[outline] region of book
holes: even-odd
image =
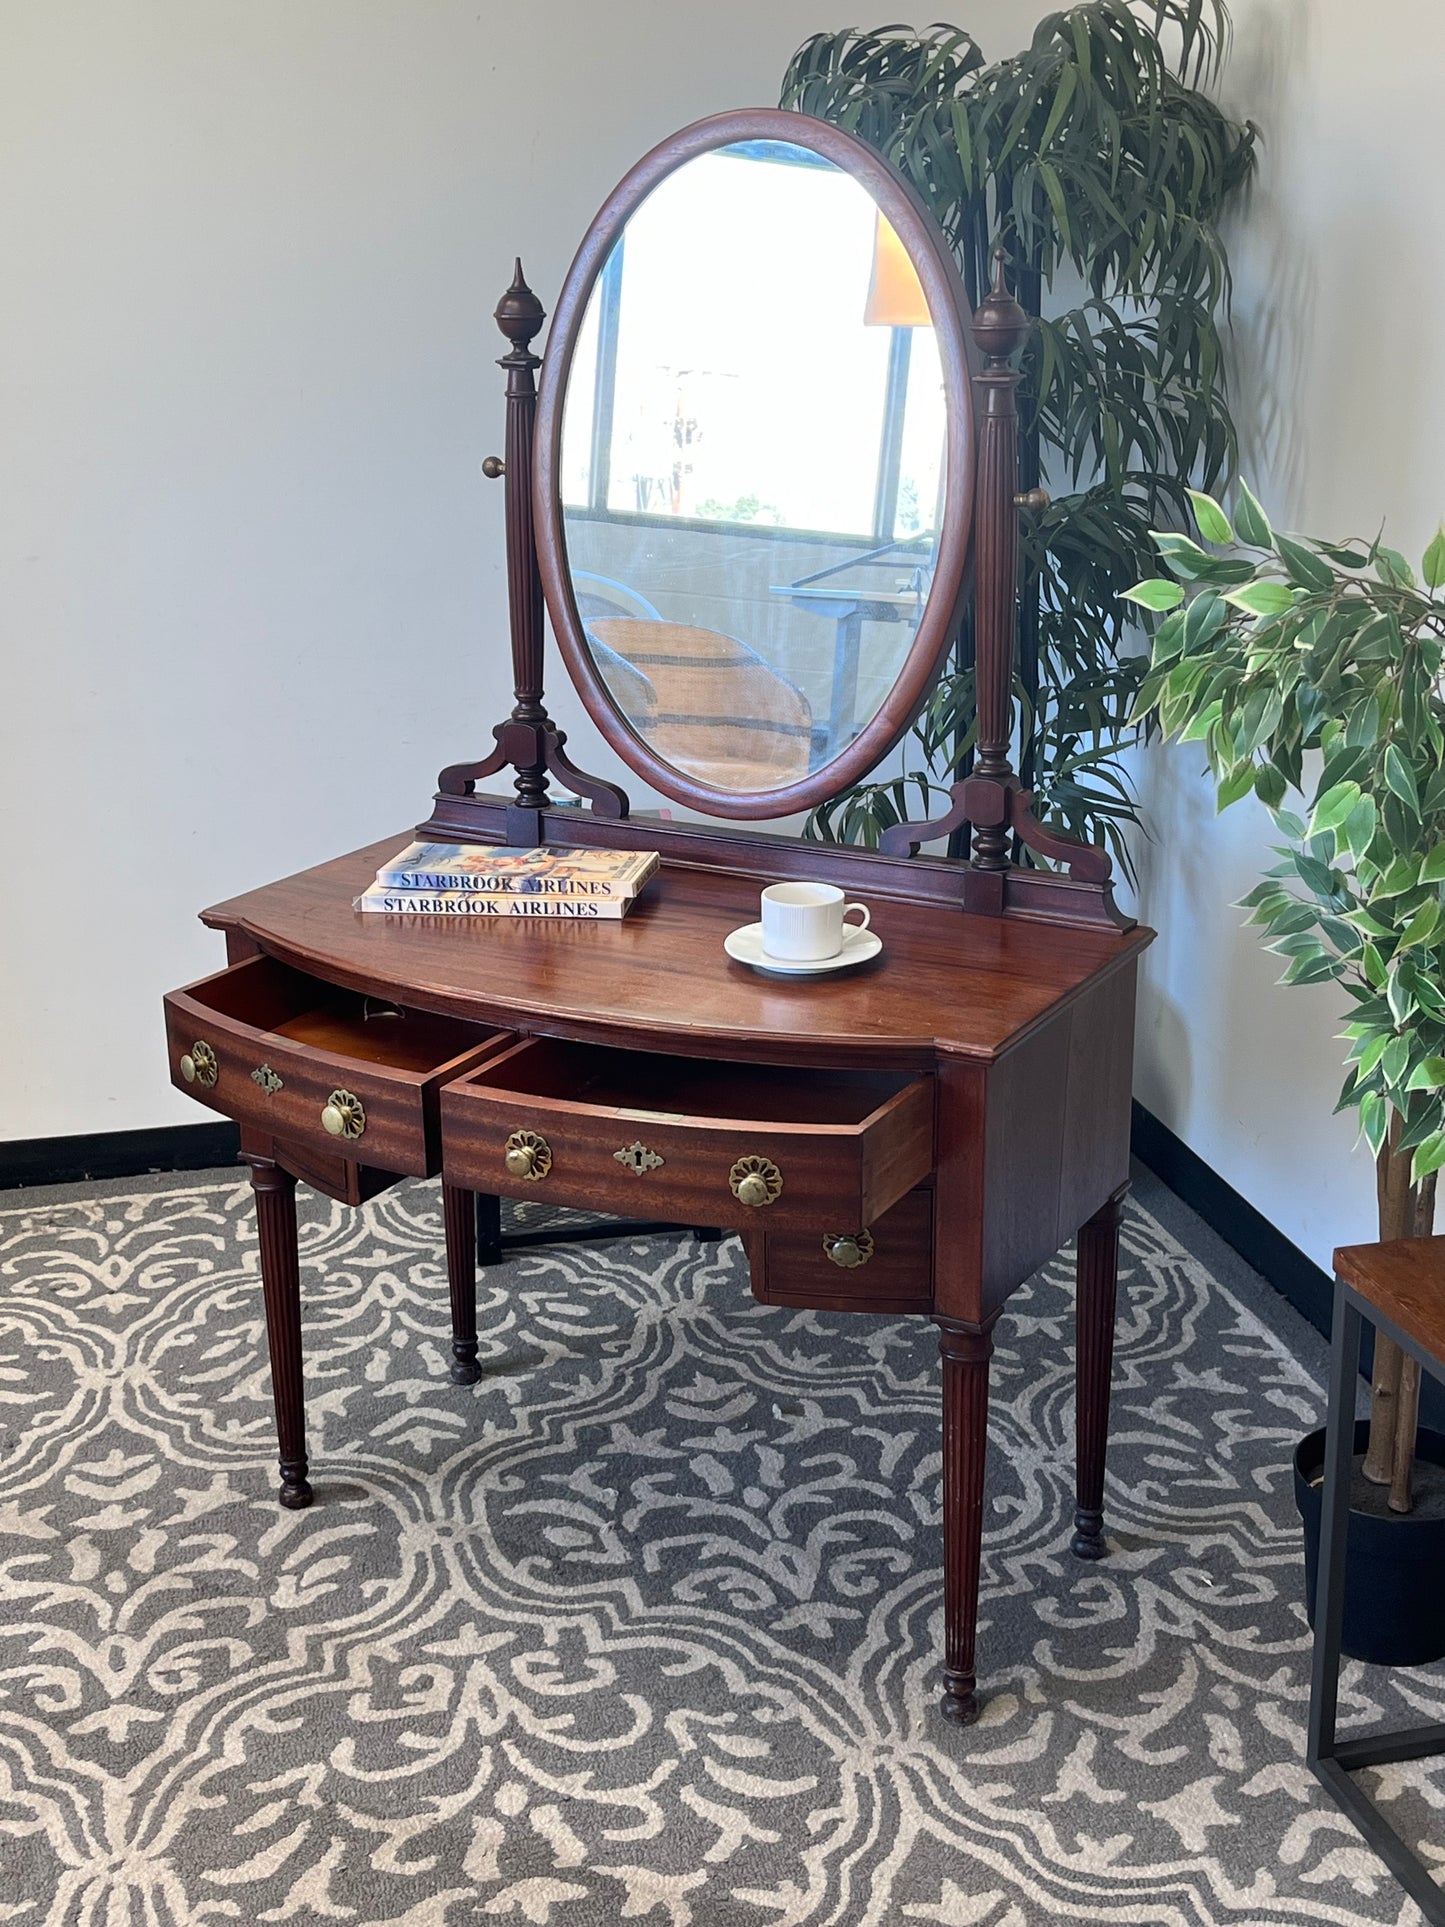
[[[659,867],[656,852],[565,848],[524,849],[505,846],[472,846],[418,842],[408,846],[378,871],[375,884],[388,890],[437,894],[464,893],[502,897],[518,896],[628,901],[636,895]]]
[[[632,909],[634,897],[573,897],[508,892],[397,890],[376,882],[352,902],[356,911],[433,916],[591,920],[622,918]]]

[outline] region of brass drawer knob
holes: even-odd
[[[338,1089],[332,1092],[321,1113],[321,1124],[330,1135],[351,1140],[359,1139],[364,1133],[366,1126],[366,1114],[360,1099],[346,1090]]]
[[[527,1181],[540,1181],[546,1177],[552,1166],[552,1151],[546,1140],[538,1134],[528,1130],[520,1130],[512,1133],[506,1141],[504,1159],[507,1171],[512,1177]]]
[[[190,1051],[181,1056],[178,1067],[184,1081],[188,1083],[194,1082],[208,1088],[215,1086],[218,1076],[218,1062],[213,1048],[203,1040],[197,1040],[191,1047]]]
[[[770,1205],[781,1193],[783,1186],[782,1174],[776,1164],[766,1157],[753,1155],[739,1159],[732,1166],[729,1177],[731,1191],[743,1204],[756,1208]]]
[[[856,1234],[824,1233],[822,1240],[823,1251],[830,1261],[841,1268],[848,1269],[857,1268],[868,1263],[874,1254],[875,1247],[872,1233],[866,1229]]]

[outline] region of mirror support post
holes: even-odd
[[[975,574],[975,648],[978,730],[976,758],[970,775],[950,788],[950,809],[939,819],[894,825],[880,837],[880,851],[893,856],[913,856],[921,846],[967,823],[974,830],[965,901],[968,909],[996,913],[1003,908],[1003,880],[1011,866],[1010,839],[1045,858],[1066,864],[1073,880],[1107,885],[1113,865],[1100,848],[1043,828],[1032,815],[1032,792],[1023,788],[1010,760],[1018,582],[1018,509],[1045,505],[1041,499],[1018,495],[1017,392],[1021,374],[1013,361],[1029,336],[1029,318],[1005,285],[1005,250],[995,250],[993,284],[974,316],[974,336],[986,365],[973,379],[979,402],[974,532]]]
[[[614,819],[626,818],[629,803],[621,788],[580,772],[565,754],[565,735],[550,719],[543,700],[543,588],[536,554],[533,500],[533,461],[539,358],[530,347],[546,316],[542,304],[526,282],[518,258],[512,284],[500,300],[494,318],[511,346],[498,363],[507,373],[505,461],[490,458],[483,468],[490,477],[505,477],[505,523],[514,702],[511,718],[494,729],[496,748],[480,763],[451,766],[440,773],[438,788],[443,795],[473,795],[476,783],[510,766],[515,772],[515,800],[507,803],[505,835],[508,843],[527,848],[542,843],[542,812],[549,805],[548,773],[591,803],[596,814]]]

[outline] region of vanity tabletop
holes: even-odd
[[[759,916],[759,878],[665,862],[627,917],[618,921],[446,918],[356,912],[351,906],[382,864],[412,838],[409,831],[209,908],[202,921],[250,937],[280,960],[346,987],[527,1032],[701,1055],[800,1063],[867,1061],[927,1069],[937,1053],[989,1060],[1094,983],[1129,963],[1153,940],[1151,930],[1086,929],[877,897],[868,904],[884,949],[873,962],[813,980],[764,977],[723,954],[723,938]]]

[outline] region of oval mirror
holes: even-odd
[[[904,180],[870,149],[831,126],[782,110],[756,110],[701,122],[656,149],[621,184],[591,228],[562,291],[546,356],[539,403],[535,505],[542,576],[559,645],[589,712],[619,754],[662,794],[717,816],[763,818],[810,808],[870,771],[915,719],[952,636],[970,528],[972,427],[961,283],[942,235]]]

